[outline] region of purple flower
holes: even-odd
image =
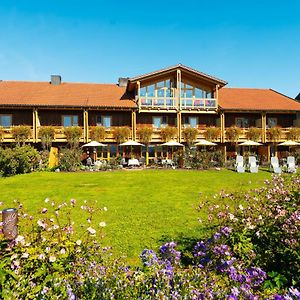
[[[149,267],[150,266],[156,265],[158,263],[158,259],[156,254],[153,250],[149,249],[144,249],[141,255],[140,256],[144,265]]]

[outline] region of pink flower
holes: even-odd
[[[43,208],[41,212],[44,213],[45,213],[49,210],[47,208]]]
[[[95,235],[96,234],[96,230],[91,227],[87,228],[87,230],[91,235]]]

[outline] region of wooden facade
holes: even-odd
[[[80,103],[75,94],[80,92],[74,88],[74,104],[72,99],[64,99],[66,93],[62,92],[56,102],[52,99],[50,90],[44,100],[39,101],[38,97],[34,100],[24,103],[18,99],[18,89],[15,93],[15,100],[11,100],[11,105],[7,102],[5,93],[10,93],[9,87],[3,92],[0,85],[0,124],[3,117],[2,132],[2,142],[7,143],[13,142],[11,131],[12,126],[26,125],[30,126],[32,134],[28,142],[40,144],[39,131],[42,126],[55,126],[55,134],[54,143],[65,143],[64,126],[78,126],[82,128],[82,143],[90,141],[90,130],[92,126],[104,125],[106,129],[106,137],[103,142],[110,144],[116,143],[113,137],[113,132],[116,127],[130,127],[130,139],[138,141],[137,130],[143,127],[153,127],[153,133],[151,144],[159,144],[163,142],[160,135],[161,128],[168,126],[177,127],[177,141],[185,143],[182,134],[184,128],[190,126],[198,129],[197,141],[204,139],[207,128],[212,126],[220,128],[220,136],[216,140],[222,147],[229,143],[226,132],[230,126],[239,126],[242,131],[238,141],[243,141],[247,139],[247,133],[251,127],[261,128],[261,142],[267,145],[271,143],[268,133],[269,128],[276,126],[281,127],[282,133],[279,141],[286,141],[289,130],[294,127],[300,127],[300,103],[293,101],[285,96],[271,90],[265,91],[258,91],[266,101],[270,101],[270,109],[267,105],[261,108],[261,103],[257,101],[252,103],[251,92],[249,96],[249,107],[245,107],[244,98],[241,97],[241,108],[232,108],[229,100],[227,105],[221,94],[227,82],[178,64],[169,68],[129,79],[125,88],[100,85],[102,93],[97,94],[97,85],[92,86],[95,95],[91,97],[88,91],[85,96],[80,90],[82,99]],[[116,90],[118,94],[113,104],[110,104],[109,91],[114,98],[115,94],[109,90]],[[69,86],[61,84],[53,93]],[[238,93],[244,92],[237,90],[233,97],[238,98]],[[271,107],[272,102],[277,103],[275,108]],[[89,97],[93,99],[93,103],[88,102]],[[274,102],[268,95],[274,96]],[[31,97],[26,95],[26,101]],[[17,89],[15,83],[12,88]],[[44,94],[40,92],[42,99]]]

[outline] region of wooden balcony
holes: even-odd
[[[2,128],[3,134],[3,138],[2,142],[15,142],[15,138],[14,140],[12,132],[13,125],[12,127],[6,128]],[[29,140],[28,138],[28,142],[33,142],[35,141],[33,131],[33,127],[31,126],[29,126],[31,130],[31,134]]]
[[[181,98],[180,101],[175,97],[167,97],[163,98],[157,97],[141,97],[138,99],[139,107],[139,111],[149,111],[155,110],[170,111],[174,110],[175,111],[184,110],[203,111],[216,110],[218,107],[218,103],[216,98]]]
[[[213,98],[207,99],[209,98],[184,98],[186,99],[181,99],[180,103],[181,105],[181,109],[184,110],[213,110],[217,109],[218,106],[217,99]]]

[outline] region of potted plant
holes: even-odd
[[[220,139],[221,129],[219,127],[211,126],[207,128],[204,135],[205,135],[205,139],[212,142],[215,141],[219,140]]]
[[[106,130],[104,126],[92,126],[90,130],[90,136],[91,140],[97,141],[100,142],[104,141],[106,136]]]
[[[196,141],[198,133],[198,130],[195,128],[189,127],[187,127],[183,129],[182,133],[183,137],[185,140],[188,146],[189,148],[190,146],[190,145]]]
[[[164,142],[167,142],[173,139],[176,139],[177,137],[177,128],[175,127],[168,126],[163,128],[162,128],[160,132],[161,138]]]
[[[25,125],[20,125],[22,126],[16,126],[12,128],[12,135],[18,146],[19,145],[25,145],[25,143],[30,137],[31,133],[31,129],[30,127]]]
[[[39,137],[40,137],[43,149],[48,150],[51,146],[55,136],[55,128],[52,126],[44,126],[39,129]]]
[[[250,127],[247,133],[247,139],[254,141],[256,141],[256,142],[260,140],[262,134],[262,130],[259,128],[254,127]]]
[[[80,139],[82,136],[82,128],[81,128],[78,126],[70,126],[72,127],[68,127],[64,128],[64,133],[66,137],[67,142],[69,145],[71,149],[77,148],[79,144],[80,140]]]

